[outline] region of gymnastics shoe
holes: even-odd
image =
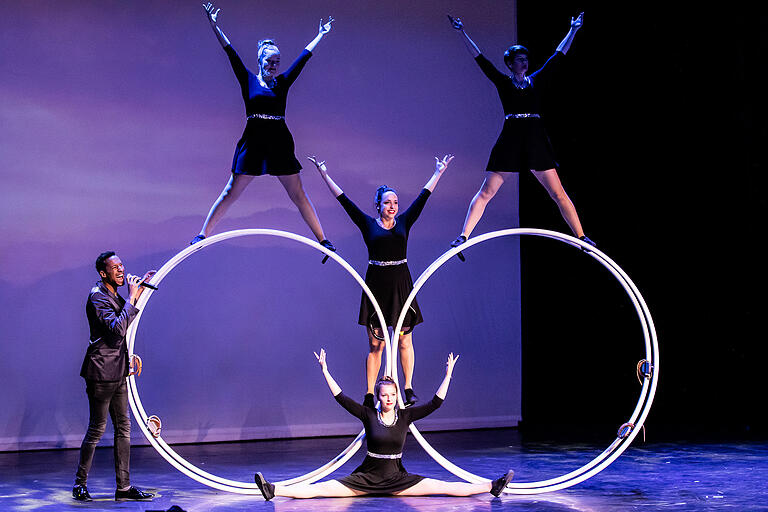
[[[460,235],[450,244],[452,248],[453,248],[457,247],[463,244],[467,241],[467,237],[463,235]],[[460,253],[457,253],[458,258],[463,262],[466,261],[466,260],[462,252],[458,252]]]
[[[584,242],[593,246],[594,247],[596,247],[596,243],[590,239],[585,235],[582,235],[579,239]],[[589,252],[587,249],[583,249],[582,247],[582,250]]]
[[[155,494],[142,491],[132,485],[130,488],[124,491],[118,490],[115,491],[115,501],[124,500],[138,500],[147,501],[151,500]]]
[[[374,397],[375,396],[371,393],[367,393],[364,398],[363,402],[363,406],[373,409],[375,408]]]
[[[206,236],[201,234],[199,234],[196,236],[191,240],[189,245],[193,245],[201,241],[206,238]]]
[[[404,404],[406,408],[407,407],[414,405],[415,403],[419,401],[419,398],[411,388],[406,388],[404,391],[406,400]]]
[[[255,482],[265,500],[268,501],[274,498],[275,494],[275,485],[268,482],[266,480],[260,472],[256,472],[254,476]]]
[[[514,474],[514,470],[509,470],[504,476],[497,479],[492,482],[490,493],[496,497],[499,497],[508,484],[513,478]]]
[[[329,240],[325,239],[318,243],[324,247],[333,252],[337,252],[335,247]],[[325,255],[322,261],[322,264],[325,264],[329,258],[329,256]]]
[[[75,500],[83,502],[89,502],[93,500],[89,493],[86,485],[82,484],[78,484],[73,487],[72,491],[72,495]]]

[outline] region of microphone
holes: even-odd
[[[158,287],[154,285],[150,284],[146,282],[142,282],[138,285],[152,290],[158,290]]]

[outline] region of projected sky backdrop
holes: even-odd
[[[87,407],[78,370],[88,341],[83,309],[88,289],[97,278],[92,262],[101,250],[116,249],[131,273],[159,267],[197,233],[207,211],[228,179],[233,150],[245,122],[238,84],[198,2],[37,2],[16,3],[0,20],[3,56],[0,60],[0,178],[2,182],[0,237],[0,301],[3,344],[0,353],[3,444],[13,448],[17,440],[49,446],[76,445],[86,427]],[[399,190],[401,204],[409,204],[434,170],[434,156],[453,152],[456,156],[411,234],[409,261],[414,278],[445,250],[460,230],[468,203],[480,184],[487,157],[502,125],[502,110],[494,87],[484,78],[444,14],[462,15],[468,30],[492,61],[502,67],[502,51],[516,40],[514,4],[506,1],[340,1],[222,2],[219,22],[248,67],[255,70],[257,40],[270,36],[280,44],[284,69],[316,34],[319,19],[332,14],[337,20],[291,90],[286,119],[296,141],[296,155],[307,164],[301,176],[328,236],[361,274],[365,269],[365,252],[360,236],[305,157],[312,154],[327,160],[330,174],[352,199],[371,214],[374,188],[383,182]],[[419,298],[427,321],[415,339],[426,399],[437,381],[446,352],[460,351],[467,370],[464,396],[474,405],[447,411],[455,418],[519,417],[519,266],[517,242],[504,241],[452,271]],[[305,322],[313,327],[309,335],[284,331],[279,334],[304,355],[319,344],[310,334],[324,328],[349,346],[345,382],[362,390],[362,361],[367,348],[363,329],[355,324],[360,291],[308,255],[286,271],[278,258],[235,260],[250,245],[233,245],[221,261],[238,261],[227,267],[210,263],[210,283],[232,281],[268,295],[289,284],[296,291],[291,308],[312,312],[297,322],[294,311],[284,308],[282,325]],[[249,303],[247,308],[219,311],[205,328],[184,333],[183,348],[161,339],[158,356],[195,368],[210,346],[247,347],[250,341],[275,336],[262,324],[243,332],[260,308]],[[265,226],[312,236],[276,179],[256,178],[216,230]],[[171,337],[193,319],[178,314],[221,299],[226,307],[232,296],[189,295],[200,276],[190,275],[186,292],[166,296],[168,316],[145,320],[146,339],[161,331]],[[491,205],[477,233],[517,225],[517,180],[510,180]],[[301,378],[289,387],[275,383],[285,403],[303,402],[302,389],[317,385],[317,375],[300,367]],[[510,370],[471,379],[469,371],[495,346],[505,354],[497,363]],[[509,402],[477,411],[477,390],[498,388],[499,383],[509,388]],[[243,427],[218,437],[247,437],[260,419],[224,416],[220,428]],[[185,409],[184,437],[220,412]],[[239,372],[236,349],[217,374],[223,389],[232,389],[227,377]],[[334,291],[319,310],[302,283]],[[249,401],[252,383],[240,383],[245,387],[229,395],[233,404]],[[212,327],[227,323],[237,336],[222,341]],[[532,54],[533,65],[544,63],[553,48]],[[552,21],[560,38],[568,29],[568,19]],[[156,377],[158,389],[169,385],[168,367]],[[345,420],[343,414],[321,419],[327,423]]]

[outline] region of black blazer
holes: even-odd
[[[90,330],[90,342],[81,369],[80,375],[86,379],[100,381],[119,381],[126,377],[129,371],[129,362],[126,338],[126,333],[129,325],[138,313],[138,309],[124,299],[118,294],[111,293],[101,281],[90,291],[86,305],[86,313]]]

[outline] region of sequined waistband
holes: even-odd
[[[531,118],[538,118],[542,117],[538,114],[534,113],[519,113],[517,114],[509,114],[505,115],[505,119]]]
[[[394,454],[382,454],[374,453],[369,451],[368,450],[367,455],[374,458],[385,459],[398,459],[402,458],[402,453]]]
[[[403,264],[407,263],[407,259],[402,259],[404,260],[392,261],[385,261],[369,260],[369,265],[382,266],[394,266]]]
[[[265,114],[252,114],[247,116],[247,120],[254,119],[254,118],[272,120],[283,120],[286,118],[283,116],[277,116]]]

